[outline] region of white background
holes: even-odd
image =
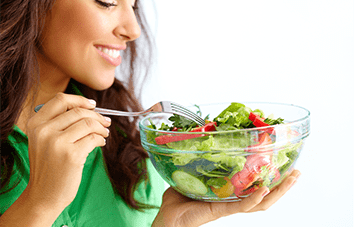
[[[234,0],[155,0],[156,13],[148,0],[149,16],[156,38],[158,57],[153,74],[143,91],[143,106],[148,107],[159,101],[170,100],[185,105],[201,104],[231,101],[260,101],[290,103],[302,106],[311,111],[311,132],[297,165],[302,174],[298,181],[289,192],[267,211],[250,214],[236,214],[204,225],[204,227],[220,226],[275,227],[297,227],[302,226],[327,227],[353,227],[353,218],[354,104],[354,2],[347,0],[250,0],[246,1]]]

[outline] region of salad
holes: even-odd
[[[241,103],[232,103],[211,121],[209,116],[205,117],[206,125],[200,126],[191,120],[175,114],[169,118],[171,124],[162,123],[159,128],[150,120],[149,128],[160,130],[164,132],[151,131],[147,132],[147,141],[162,149],[172,149],[176,152],[162,152],[153,149],[149,150],[154,165],[168,182],[183,194],[197,197],[215,197],[217,201],[226,198],[241,198],[247,196],[262,186],[274,187],[281,179],[285,177],[297,158],[302,145],[302,140],[290,140],[300,135],[295,129],[287,128],[286,134],[289,138],[287,143],[280,146],[274,146],[278,131],[271,126],[284,124],[284,118],[274,118],[272,114],[266,117],[263,111],[259,109],[252,109]],[[258,130],[245,130],[259,127],[263,127]],[[172,134],[168,132],[181,132]]]

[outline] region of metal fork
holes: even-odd
[[[146,115],[150,113],[167,113],[176,114],[182,116],[191,120],[195,122],[200,126],[205,125],[205,121],[199,116],[188,109],[187,108],[175,103],[168,101],[162,101],[155,104],[146,110],[145,111],[137,112],[129,112],[113,110],[101,108],[95,108],[94,111],[103,115],[127,116],[137,116]],[[39,110],[44,104],[42,104],[35,107],[35,112],[38,112]]]

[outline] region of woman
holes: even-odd
[[[134,93],[134,80],[139,73],[137,61],[141,55],[137,49],[142,48],[142,54],[150,50],[149,40],[139,1],[122,0],[8,0],[1,2],[1,42],[0,46],[1,58],[1,156],[0,226],[164,226],[197,226],[223,216],[241,212],[252,212],[266,209],[279,199],[291,186],[296,180],[300,173],[295,171],[278,187],[270,193],[268,187],[261,188],[251,196],[241,202],[229,203],[206,203],[194,201],[184,197],[170,188],[163,194],[163,184],[153,169],[146,153],[140,145],[136,122],[123,117],[109,119],[92,111],[95,106],[130,111],[140,111],[141,107]],[[125,76],[129,77],[126,86],[115,78],[115,68],[121,64],[126,66]],[[140,36],[148,41],[146,45],[140,47],[135,40]],[[46,103],[38,113],[33,112],[34,106]],[[124,62],[119,54],[126,52]]]

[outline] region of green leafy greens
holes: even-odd
[[[218,133],[200,137],[171,142],[161,145],[176,151],[157,159],[156,162],[162,162],[171,169],[178,169],[197,177],[203,184],[217,188],[222,188],[227,182],[224,177],[231,178],[237,173],[244,169],[249,154],[245,150],[246,147],[257,145],[259,143],[257,134],[248,133],[241,129],[254,128],[255,126],[249,118],[251,112],[258,115],[264,122],[270,125],[283,124],[284,119],[280,118],[275,119],[270,114],[266,119],[264,112],[259,109],[252,109],[240,103],[233,102],[217,116],[213,120],[216,124],[216,131],[234,131],[231,133]],[[291,166],[298,155],[298,150],[302,144],[301,140],[300,142],[293,144],[289,143],[278,149],[271,157],[272,169],[262,165],[257,181],[253,184],[271,185],[272,181],[276,176],[277,170],[281,174],[286,171]],[[172,122],[172,126],[162,123],[159,130],[170,131],[189,132],[197,127],[196,123],[182,116],[175,114],[168,119]],[[159,136],[164,135],[153,131],[147,133],[147,142],[156,144],[154,139]],[[157,127],[151,122],[150,128],[157,129]],[[201,115],[201,111],[198,105],[198,109],[197,114]],[[178,151],[188,151],[188,153]],[[209,119],[208,115],[205,119]]]

